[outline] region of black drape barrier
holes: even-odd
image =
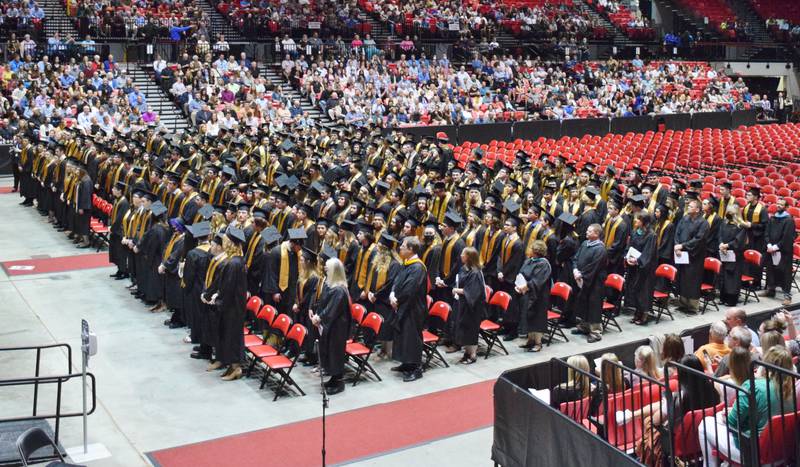
[[[579,137],[586,135],[592,135],[603,136],[609,133],[609,118],[593,118],[591,119],[571,119],[562,121],[561,130],[562,136]]]
[[[569,465],[628,466],[642,465],[614,448],[601,438],[590,432],[530,393],[529,388],[538,390],[549,389],[565,381],[566,375],[552,375],[551,363],[547,361],[504,372],[494,385],[494,437],[491,458],[498,464],[504,467],[539,465]],[[592,366],[594,361],[605,353],[615,353],[624,365],[634,369],[634,351],[641,345],[649,345],[649,339],[642,339],[619,345],[583,353]],[[692,337],[694,349],[707,343],[710,324],[684,330],[681,337]],[[780,309],[774,309],[748,315],[747,325],[752,329],[758,329],[760,323],[772,317]],[[787,309],[800,308],[799,304]],[[551,377],[558,378],[558,381],[551,381]]]
[[[756,124],[757,110],[741,110],[732,112],[731,117],[731,128],[735,129],[742,125],[748,126],[752,126]]]
[[[513,139],[535,140],[541,137],[556,139],[560,138],[561,134],[561,121],[557,120],[544,120],[540,121],[536,121],[518,122],[513,125]]]
[[[508,141],[512,139],[512,123],[490,123],[486,124],[460,125],[458,128],[458,135],[459,141],[468,141],[480,143],[488,143],[493,140],[504,141]]]
[[[637,133],[644,133],[657,130],[656,122],[651,116],[635,116],[637,117],[617,118],[611,119],[611,125],[610,132],[616,134],[625,134],[630,132]]]
[[[699,129],[710,128],[719,129],[731,129],[731,114],[727,112],[699,112],[692,115],[692,129]]]
[[[567,466],[590,465],[594,467],[621,467],[642,465],[567,417],[530,394],[526,387],[516,385],[503,374],[494,386],[494,437],[492,449],[492,460],[503,467],[552,466]]]
[[[12,166],[13,162],[10,149],[11,149],[11,145],[0,145],[0,175],[8,175],[12,173]]]
[[[510,123],[497,123],[465,125],[402,127],[398,130],[417,136],[433,136],[440,131],[447,133],[452,144],[467,142],[487,143],[493,140],[510,141],[514,139],[533,140],[542,137],[557,139],[563,136],[580,137],[587,135],[604,136],[609,133],[624,134],[631,132],[636,133],[644,133],[650,131],[698,129],[707,128],[735,129],[742,125],[751,126],[756,124],[756,112],[752,110],[731,112],[706,112],[691,114],[678,114],[612,118],[581,119],[529,121]],[[393,129],[383,129],[385,134]]]

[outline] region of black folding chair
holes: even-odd
[[[46,467],[83,467],[78,464],[73,464],[65,462],[63,456],[54,442],[41,428],[35,427],[27,430],[17,438],[16,444],[23,466],[30,465],[32,455],[39,450],[48,446],[52,449],[52,453],[47,453],[43,458],[56,458],[59,460],[48,463]],[[32,460],[33,464],[42,462],[42,458]]]

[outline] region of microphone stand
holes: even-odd
[[[327,409],[329,400],[324,382],[324,377],[321,365],[319,338],[315,342],[315,350],[317,357],[318,364],[320,365],[319,372],[322,391],[322,446],[321,450],[322,460],[322,467],[326,467],[326,409]]]

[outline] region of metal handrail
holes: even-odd
[[[36,415],[24,417],[18,417],[4,418],[0,419],[0,423],[9,422],[18,422],[51,419],[55,419],[54,442],[58,444],[60,428],[60,422],[62,418],[80,417],[84,415],[83,411],[67,413],[61,413],[62,400],[62,389],[63,383],[75,378],[83,378],[83,373],[72,373],[67,375],[24,378],[20,378],[5,380],[0,380],[0,387],[21,386],[33,385],[38,388],[39,384],[57,384],[56,405],[56,410],[54,414],[40,415]],[[96,409],[96,380],[94,374],[86,372],[86,376],[91,380],[91,409],[86,411],[86,415],[91,415]]]
[[[20,351],[29,350],[36,350],[35,372],[34,377],[40,377],[41,361],[41,356],[42,350],[46,349],[63,347],[66,348],[67,356],[67,371],[69,374],[72,370],[72,350],[70,345],[65,343],[59,343],[53,344],[35,346],[9,347],[5,348],[0,348],[0,352]],[[38,400],[38,382],[34,387],[34,399],[32,416],[37,416]]]

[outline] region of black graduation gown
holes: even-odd
[[[395,326],[397,333],[394,341],[393,352],[393,358],[401,363],[417,365],[421,364],[423,346],[422,333],[427,314],[426,296],[427,292],[427,272],[425,266],[420,262],[415,262],[411,264],[403,265],[396,278],[393,285],[393,291],[398,304]]]
[[[21,153],[20,154],[18,162],[21,167],[20,178],[20,195],[26,200],[34,198],[36,193],[35,190],[35,181],[32,177],[32,171],[34,155],[33,152],[34,146],[30,145],[24,150],[27,154],[26,160],[22,162]]]
[[[458,273],[458,288],[464,289],[464,294],[458,296],[458,300],[455,300],[456,316],[454,340],[459,346],[470,345],[477,345],[481,321],[487,317],[485,284],[481,270],[477,268],[468,269],[462,265]]]
[[[429,248],[425,248],[420,258],[423,262],[425,264],[431,286],[431,287],[435,287],[435,280],[438,275],[438,272],[440,268],[442,251],[441,250],[441,245],[434,245]]]
[[[253,229],[243,245],[243,250],[245,261],[249,259],[250,263],[247,269],[247,284],[248,292],[253,296],[257,295],[261,288],[261,283],[264,276],[264,271],[266,259],[265,248],[266,243],[262,236]]]
[[[546,333],[547,329],[547,312],[550,308],[550,292],[552,281],[552,268],[547,258],[528,258],[521,267],[520,272],[527,282],[528,289],[527,293],[521,296],[520,306],[522,317],[520,332],[526,334],[532,332]]]
[[[163,263],[165,267],[164,282],[164,297],[167,307],[172,310],[181,311],[183,308],[183,292],[180,285],[181,280],[178,274],[179,263],[183,260],[185,235],[181,235],[175,242],[169,257],[163,259]]]
[[[747,262],[744,266],[744,274],[748,275],[754,278],[754,286],[757,290],[761,287],[762,269],[766,262],[766,229],[768,221],[768,208],[759,202],[755,207],[749,204],[743,207],[742,212],[742,216],[745,221],[751,222],[751,227],[746,229],[748,244],[748,249],[752,249],[762,253],[764,259],[761,266],[754,266]]]
[[[74,226],[74,233],[77,235],[88,235],[91,216],[92,202],[93,184],[88,175],[84,175],[79,182],[76,203]]]
[[[577,223],[576,230],[578,234],[581,241],[585,240],[586,236],[586,232],[589,226],[593,224],[598,224],[602,225],[603,219],[600,215],[596,209],[592,208],[586,210],[581,214]]]
[[[516,277],[519,273],[525,258],[524,243],[520,240],[514,241],[507,245],[508,236],[501,245],[500,251],[498,255],[497,266],[497,272],[503,274],[503,279],[500,281],[498,273],[497,283],[498,289],[508,293],[511,297],[511,301],[503,318],[504,323],[508,326],[512,326],[520,322],[519,294],[515,291],[514,284]]]
[[[582,286],[575,290],[576,298],[574,305],[579,317],[589,324],[599,324],[601,320],[604,291],[604,284],[607,274],[607,254],[604,244],[599,241],[592,242],[584,241],[579,248],[573,260],[573,268],[580,272],[582,279]]]
[[[316,307],[318,286],[322,287],[324,284],[320,284],[320,278],[316,275],[310,275],[303,284],[298,284],[298,294],[297,301],[298,309],[296,322],[305,326],[308,332],[307,336],[303,344],[303,350],[309,358],[316,359],[314,347],[314,343],[319,337],[316,327],[312,324],[308,315],[309,309],[314,310],[314,305]],[[320,292],[320,299],[322,297],[321,290]]]
[[[377,290],[373,292],[376,299],[372,306],[375,312],[381,315],[384,319],[378,338],[383,341],[390,341],[394,339],[394,322],[396,315],[390,303],[389,297],[396,278],[401,268],[400,262],[393,260],[390,262],[384,285]],[[374,284],[377,284],[377,278],[379,271],[375,268],[372,279]]]
[[[779,286],[784,293],[791,293],[792,281],[792,273],[793,245],[796,234],[794,220],[791,216],[784,212],[784,216],[773,215],[768,222],[765,235],[765,240],[768,246],[770,244],[777,246],[781,256],[777,266],[773,261],[773,255],[767,254],[762,261],[767,265],[767,289],[774,289]]]
[[[624,257],[628,249],[628,239],[630,235],[631,227],[626,218],[622,217],[621,221],[617,228],[613,233],[613,241],[609,243],[609,239],[603,239],[607,247],[608,261],[609,265],[608,272],[611,273],[623,274],[624,270]],[[608,227],[609,237],[611,237],[611,231],[613,227],[613,221],[607,220],[612,223]],[[606,227],[604,224],[604,232]]]
[[[706,257],[711,257],[718,258],[719,254],[718,246],[719,244],[719,235],[720,225],[724,222],[715,214],[709,223],[709,218],[705,218],[709,224],[709,228],[706,237]]]
[[[556,261],[553,270],[553,276],[557,278],[557,281],[569,283],[573,283],[572,265],[571,261],[578,249],[579,245],[575,236],[570,234],[559,240],[556,250]]]
[[[169,232],[167,227],[161,223],[155,223],[146,231],[139,246],[140,251],[145,269],[139,272],[139,276],[146,275],[147,279],[143,281],[144,289],[139,291],[144,294],[144,300],[147,302],[156,302],[160,300],[164,297],[164,276],[158,273],[158,268],[162,261],[162,256],[169,237]]]
[[[641,253],[634,266],[626,263],[627,277],[624,291],[626,307],[634,309],[637,317],[641,317],[650,311],[655,283],[655,270],[658,265],[656,243],[656,236],[651,230],[633,231],[630,237],[630,247],[635,249]]]
[[[686,299],[699,300],[704,268],[704,260],[706,252],[706,240],[709,227],[706,219],[699,215],[694,219],[689,216],[682,217],[675,229],[675,245],[683,245],[683,254],[689,254],[689,264],[677,264],[678,274],[678,295]]]
[[[736,261],[730,262],[723,262],[719,278],[719,283],[720,297],[723,303],[734,306],[738,300],[739,293],[741,289],[741,276],[743,272],[743,252],[745,252],[747,239],[745,229],[727,221],[720,224],[718,235],[717,250],[720,244],[724,243],[728,245],[729,251],[733,251],[736,256]]]
[[[459,238],[457,234],[450,252],[449,269],[445,271],[445,256],[449,240],[445,240],[441,247],[439,266],[436,276],[440,277],[447,284],[443,287],[435,287],[435,276],[431,283],[433,288],[432,295],[434,299],[444,301],[452,305],[454,300],[453,299],[452,290],[455,282],[455,278],[461,266],[461,261],[460,257],[465,245],[464,241]]]
[[[352,317],[350,311],[350,304],[348,290],[343,286],[336,287],[326,287],[320,300],[321,308],[315,311],[321,318],[322,329],[320,335],[320,364],[331,376],[339,376],[343,374],[346,360],[345,348],[350,332]]]
[[[278,312],[290,315],[297,295],[297,285],[299,277],[298,260],[297,254],[289,246],[288,255],[288,282],[285,290],[280,290],[281,256],[282,246],[278,245],[271,250],[267,256],[265,274],[261,287],[262,294],[266,302],[275,306]],[[272,297],[277,293],[281,293],[281,300],[276,303]]]
[[[247,296],[246,271],[245,263],[242,256],[234,256],[226,259],[220,267],[221,271],[216,272],[221,275],[218,287],[217,307],[219,314],[219,341],[216,351],[216,359],[224,365],[228,365],[240,362],[242,357],[244,342],[242,329],[244,325]]]
[[[115,201],[115,205],[117,206],[115,215],[113,219],[109,219],[110,230],[109,241],[109,261],[117,266],[121,270],[125,270],[126,255],[124,251],[125,247],[121,244],[124,235],[123,228],[123,220],[125,215],[129,209],[129,203],[124,196]]]
[[[182,280],[184,300],[184,318],[187,325],[191,330],[192,343],[203,343],[208,345],[209,337],[208,331],[209,325],[208,320],[209,316],[208,305],[201,302],[200,295],[203,291],[206,273],[212,256],[208,251],[209,245],[206,243],[190,250],[186,255]]]

